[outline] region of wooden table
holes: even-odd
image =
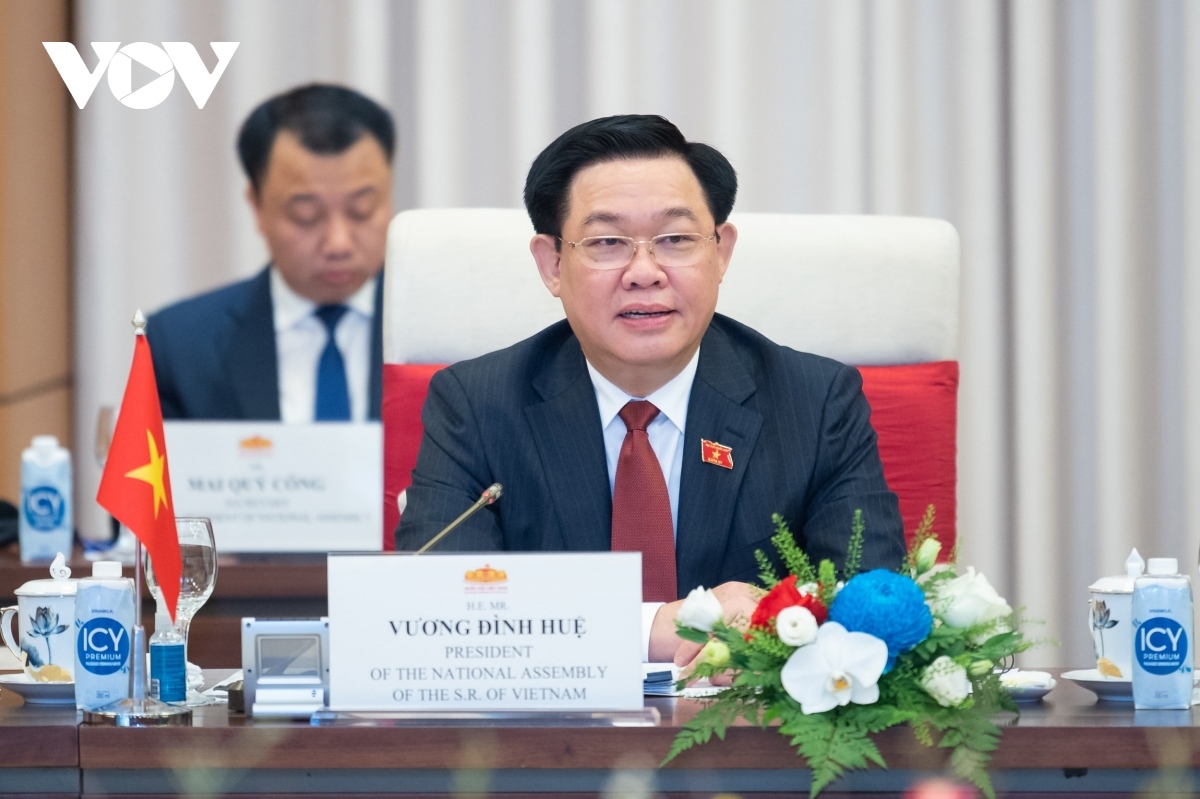
[[[189,638],[189,660],[205,668],[238,668],[241,664],[239,620],[244,616],[275,618],[315,618],[326,614],[326,556],[322,554],[223,555],[218,556],[218,575],[213,595],[193,620]],[[0,606],[15,604],[15,589],[29,580],[49,578],[48,564],[22,565],[15,545],[0,551]],[[91,575],[91,565],[76,550],[70,564],[74,578]],[[152,630],[155,604],[146,592],[143,604],[143,623]],[[132,576],[132,567],[126,567],[126,576]]]
[[[640,787],[667,796],[708,796],[725,791],[759,799],[806,794],[809,776],[780,735],[746,726],[730,729],[727,739],[696,748],[659,771],[654,768],[667,750],[679,725],[695,713],[696,704],[682,700],[646,700],[663,714],[659,726],[642,728],[398,725],[378,722],[357,726],[316,727],[304,722],[269,722],[229,716],[223,706],[200,709],[191,728],[132,729],[80,726],[73,712],[20,706],[20,700],[0,691],[0,794],[125,795],[254,795],[268,793],[313,796],[440,796],[469,793],[514,797],[599,796],[625,785],[632,794]],[[1062,680],[1044,703],[1025,706],[1019,719],[1009,719],[992,764],[993,777],[1002,794],[1132,796],[1156,779],[1162,784],[1200,777],[1200,715],[1196,711],[1135,713],[1130,705],[1097,701],[1090,692]],[[921,748],[904,727],[876,739],[892,770],[854,773],[827,792],[831,798],[847,792],[895,796],[914,781],[945,769],[945,752]]]

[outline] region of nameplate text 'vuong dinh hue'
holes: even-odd
[[[641,595],[640,556],[636,553],[493,553],[408,555],[329,554],[328,573],[330,636],[330,709],[337,711],[424,711],[629,710],[642,708]]]

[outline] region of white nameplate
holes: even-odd
[[[212,519],[217,548],[220,552],[325,552],[333,550],[378,551],[382,546],[382,428],[378,422],[356,423],[285,424],[276,422],[223,422],[169,421],[164,424],[175,510],[179,516],[205,516]]]
[[[641,565],[638,553],[492,553],[408,556],[331,554],[327,562],[330,635],[330,709],[337,711],[633,710],[642,708]]]

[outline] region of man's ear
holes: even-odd
[[[561,270],[561,253],[556,247],[557,238],[546,234],[538,234],[533,237],[530,243],[530,250],[535,260],[542,280],[552,295],[560,298]]]
[[[265,236],[263,225],[261,199],[253,184],[248,183],[245,190],[245,197],[251,208],[255,218],[256,228],[260,234]]]
[[[720,274],[722,280],[728,267],[737,238],[738,232],[733,224],[727,222],[716,228],[721,241],[716,243]]]

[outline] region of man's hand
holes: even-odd
[[[683,600],[678,600],[662,606],[655,616],[651,630],[649,652],[649,661],[654,662],[672,661],[679,666],[692,665],[703,645],[685,641],[676,634],[675,621]],[[762,592],[746,583],[728,582],[712,590],[720,602],[724,613],[724,623],[745,629]]]

